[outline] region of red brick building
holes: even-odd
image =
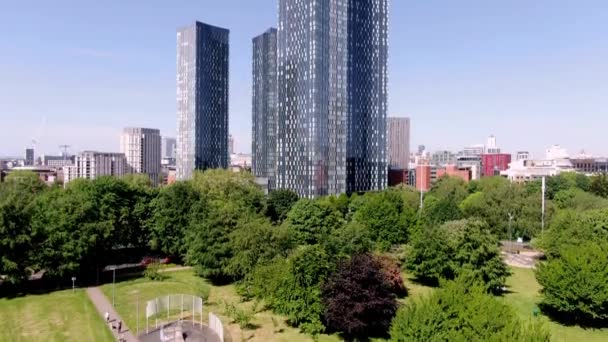
[[[482,154],[481,158],[482,170],[482,177],[499,176],[501,171],[507,170],[511,161],[511,155],[504,153],[499,153],[497,154]]]
[[[462,179],[466,182],[470,181],[472,177],[472,173],[470,168],[459,168],[455,165],[448,165],[444,168],[437,169],[436,174],[436,178],[438,179],[444,176],[457,177]]]
[[[429,165],[418,165],[416,168],[416,189],[420,191],[428,191],[431,187],[431,166]]]

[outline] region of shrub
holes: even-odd
[[[481,284],[471,284],[468,278],[463,277],[455,281],[448,282],[440,289],[421,301],[412,303],[399,309],[396,316],[393,320],[390,331],[391,341],[520,341],[530,341],[547,342],[551,339],[549,334],[539,322],[528,324],[521,322],[511,308],[506,304],[485,293],[485,287]]]
[[[536,275],[541,286],[543,295],[542,306],[551,314],[560,320],[583,325],[605,325],[608,321],[608,243],[590,241],[577,246],[567,246],[561,252],[559,257],[550,258],[547,262],[542,263],[537,270]]]
[[[343,333],[346,338],[373,336],[381,336],[386,334],[392,318],[396,312],[397,306],[396,298],[392,291],[394,284],[390,282],[383,269],[383,264],[368,254],[355,256],[348,260],[341,262],[336,271],[323,286],[322,291],[323,304],[325,305],[325,312],[324,317],[329,328]]]
[[[486,286],[487,290],[495,291],[503,287],[509,271],[502,259],[498,245],[498,239],[492,234],[484,221],[473,219],[447,222],[438,228],[428,228],[417,233],[410,248],[407,260],[407,267],[416,277],[436,285],[440,279],[453,279],[466,272],[470,272]]]
[[[153,262],[146,266],[146,268],[144,272],[144,276],[148,279],[154,281],[161,281],[166,280],[167,276],[160,272],[161,266],[162,265],[158,262]]]

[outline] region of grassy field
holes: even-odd
[[[9,299],[0,298],[0,341],[101,341],[113,341],[113,337],[105,326],[102,319],[88,299],[84,290],[78,290],[73,293],[68,290],[41,295],[29,295],[24,297]]]
[[[258,311],[255,315],[252,322],[255,329],[247,329],[243,330],[225,314],[225,303],[235,304],[240,309],[252,311],[254,302],[242,302],[233,285],[225,286],[212,286],[208,302],[204,304],[203,322],[207,322],[207,313],[211,311],[218,315],[235,342],[245,339],[249,341],[271,341],[288,342],[313,341],[310,337],[302,334],[296,329],[287,326],[284,319],[267,311]],[[139,301],[139,326],[140,332],[144,331],[146,323],[145,314],[145,302],[160,296],[171,294],[190,294],[199,295],[201,286],[206,282],[194,275],[192,271],[180,271],[164,273],[169,278],[161,282],[141,278],[117,283],[115,290],[116,309],[132,331],[136,331],[137,311],[137,301]],[[101,288],[110,301],[112,297],[112,284],[106,284]],[[323,335],[319,340],[323,342],[330,342],[339,341],[338,337]],[[154,327],[154,320],[149,320],[150,327]]]
[[[513,274],[507,282],[510,292],[503,297],[506,303],[510,304],[520,315],[524,319],[533,319],[533,311],[541,299],[539,291],[541,289],[535,278],[533,270],[521,268],[511,268]],[[566,326],[558,324],[543,316],[536,319],[542,319],[551,332],[552,337],[552,341],[561,342],[571,341],[592,342],[608,341],[608,329],[584,329],[577,326]]]
[[[0,299],[0,342],[7,341],[112,341],[112,337],[82,289],[73,293],[69,290],[40,295],[30,295],[25,297],[10,299]],[[208,301],[204,306],[203,321],[207,320],[207,313],[211,311],[219,315],[233,340],[294,342],[313,341],[310,337],[302,334],[297,330],[286,325],[284,318],[263,310],[261,305],[257,305],[251,328],[243,330],[227,316],[225,303],[235,304],[238,308],[252,312],[255,306],[255,302],[242,302],[233,285],[212,286]],[[142,278],[116,283],[116,307],[128,326],[135,332],[136,326],[136,307],[139,300],[139,327],[141,332],[145,327],[145,301],[168,294],[190,294],[199,295],[201,288],[206,282],[189,271],[167,272],[168,280],[155,282]],[[608,341],[608,329],[584,329],[574,326],[567,327],[556,323],[543,316],[534,318],[533,311],[540,299],[540,288],[531,269],[512,268],[513,275],[507,280],[510,292],[501,298],[513,308],[524,319],[542,319],[551,331],[553,341],[587,341],[591,342]],[[402,303],[418,299],[431,293],[435,289],[418,284],[405,276],[405,282],[410,294]],[[323,342],[336,342],[340,340],[337,336],[323,335],[318,339]],[[101,289],[111,301],[112,295],[112,284],[105,284]],[[151,320],[151,327],[155,323]]]

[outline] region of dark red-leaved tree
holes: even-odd
[[[331,330],[341,332],[347,340],[359,337],[380,336],[386,335],[392,319],[396,312],[397,306],[396,297],[380,262],[370,255],[362,254],[353,257],[340,263],[337,270],[332,274],[322,288],[322,299],[325,306],[325,316],[326,326]]]
[[[407,289],[404,284],[403,279],[401,275],[401,268],[399,264],[393,257],[386,255],[376,256],[377,261],[381,264],[384,274],[391,288],[391,291],[398,296],[407,296]]]

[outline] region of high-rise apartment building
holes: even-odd
[[[162,136],[161,145],[161,158],[164,159],[175,159],[176,151],[176,138],[170,137]]]
[[[25,155],[25,166],[33,166],[35,157],[34,156],[34,149],[32,148],[26,148]]]
[[[410,154],[410,119],[403,117],[390,117],[388,120],[388,163],[390,169],[396,169],[405,170],[409,168]]]
[[[268,178],[272,188],[276,164],[277,100],[277,32],[276,28],[271,28],[253,39],[252,90],[252,171],[255,176]]]
[[[120,151],[125,155],[127,163],[127,173],[147,174],[150,178],[153,184],[158,184],[161,172],[161,137],[158,129],[128,127],[123,129],[120,140]]]
[[[76,155],[74,165],[64,167],[64,183],[67,183],[76,178],[94,179],[101,176],[115,176],[119,177],[125,175],[128,168],[126,158],[123,153],[110,153],[90,151],[85,151]]]
[[[310,197],[385,188],[387,181],[387,166],[386,143],[388,25],[388,0],[309,0],[279,0],[279,23],[277,41],[278,98],[276,187],[293,189],[302,197]]]
[[[190,179],[195,169],[205,170],[211,168],[228,168],[228,133],[229,37],[229,30],[198,22],[177,31],[177,100],[178,128],[176,154],[176,175],[179,180]]]

